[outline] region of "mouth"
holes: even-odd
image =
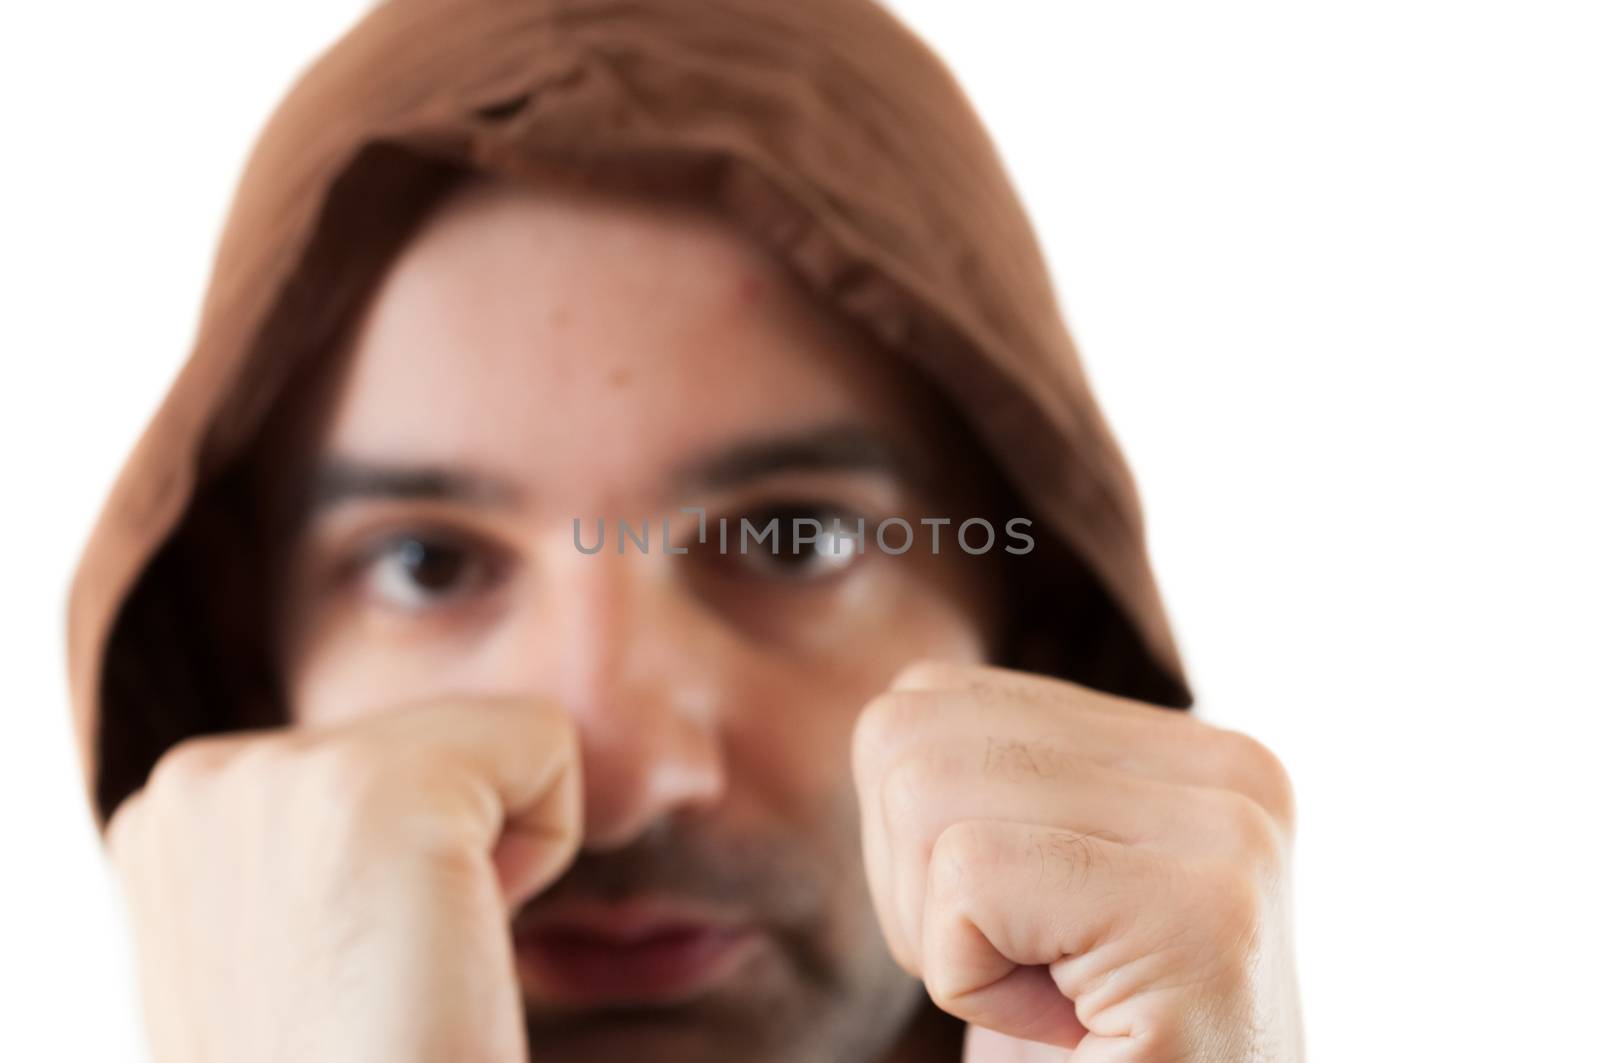
[[[708,912],[660,903],[635,902],[625,905],[573,905],[518,924],[514,929],[517,965],[525,987],[536,1001],[567,1007],[591,1007],[626,1004],[667,1004],[687,1002],[726,981],[759,945],[762,935],[754,924]]]

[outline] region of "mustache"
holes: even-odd
[[[581,852],[572,865],[546,890],[523,905],[514,917],[517,922],[552,906],[571,902],[619,903],[647,895],[716,908],[763,928],[788,960],[799,981],[828,991],[840,982],[837,958],[831,957],[825,944],[830,921],[828,868],[795,842],[781,837],[731,833],[679,812],[658,820],[625,847],[601,852]],[[538,1017],[530,1010],[527,1021],[534,1023]]]
[[[827,892],[818,867],[792,840],[715,830],[708,821],[676,814],[659,819],[623,848],[599,852],[583,851],[554,883],[524,905],[517,918],[556,904],[577,901],[619,903],[647,894],[718,908],[776,929],[803,927],[820,917]]]

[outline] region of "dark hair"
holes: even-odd
[[[276,663],[274,602],[287,540],[295,531],[274,486],[285,463],[297,462],[315,396],[325,394],[331,365],[391,261],[435,204],[472,170],[380,143],[367,148],[333,188],[309,248],[259,335],[251,365],[266,367],[234,388],[234,408],[222,411],[202,444],[195,495],[181,520],[136,580],[111,627],[103,660],[96,802],[103,818],[142,784],[159,756],[186,737],[286,723],[285,700]],[[1006,609],[996,663],[1069,679],[1111,693],[1162,704],[1186,704],[1187,694],[1139,652],[1140,641],[1102,584],[1047,527],[1034,522],[1035,551],[997,565]],[[980,457],[990,510],[999,523],[1029,511],[953,402],[936,389],[959,452]],[[637,167],[614,186],[641,193],[692,194],[694,171]],[[373,196],[374,177],[385,195]]]

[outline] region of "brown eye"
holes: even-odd
[[[492,575],[492,563],[485,551],[472,545],[441,536],[410,534],[390,538],[381,543],[366,556],[365,573],[370,592],[386,604],[403,609],[414,610],[472,593],[487,583]]]
[[[799,581],[822,580],[845,571],[859,561],[865,539],[855,537],[863,519],[858,513],[825,504],[787,504],[764,507],[730,522],[729,561],[753,575]],[[742,524],[749,529],[743,536],[735,530]]]

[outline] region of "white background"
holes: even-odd
[[[1072,328],[1144,490],[1154,555],[1207,718],[1254,733],[1281,754],[1299,785],[1298,947],[1312,1058],[1323,1061],[1600,1059],[1589,1024],[1600,985],[1594,847],[1597,634],[1596,405],[1600,344],[1600,30],[1593,5],[1530,2],[1092,3],[1063,0],[900,0],[895,4],[949,61],[990,123],[1043,235]],[[0,632],[8,704],[1,708],[0,1060],[139,1060],[127,944],[80,789],[68,731],[62,645],[65,582],[106,487],[186,351],[217,230],[249,142],[295,73],[361,11],[357,0],[145,2],[7,4],[0,18],[0,271],[6,568]]]

